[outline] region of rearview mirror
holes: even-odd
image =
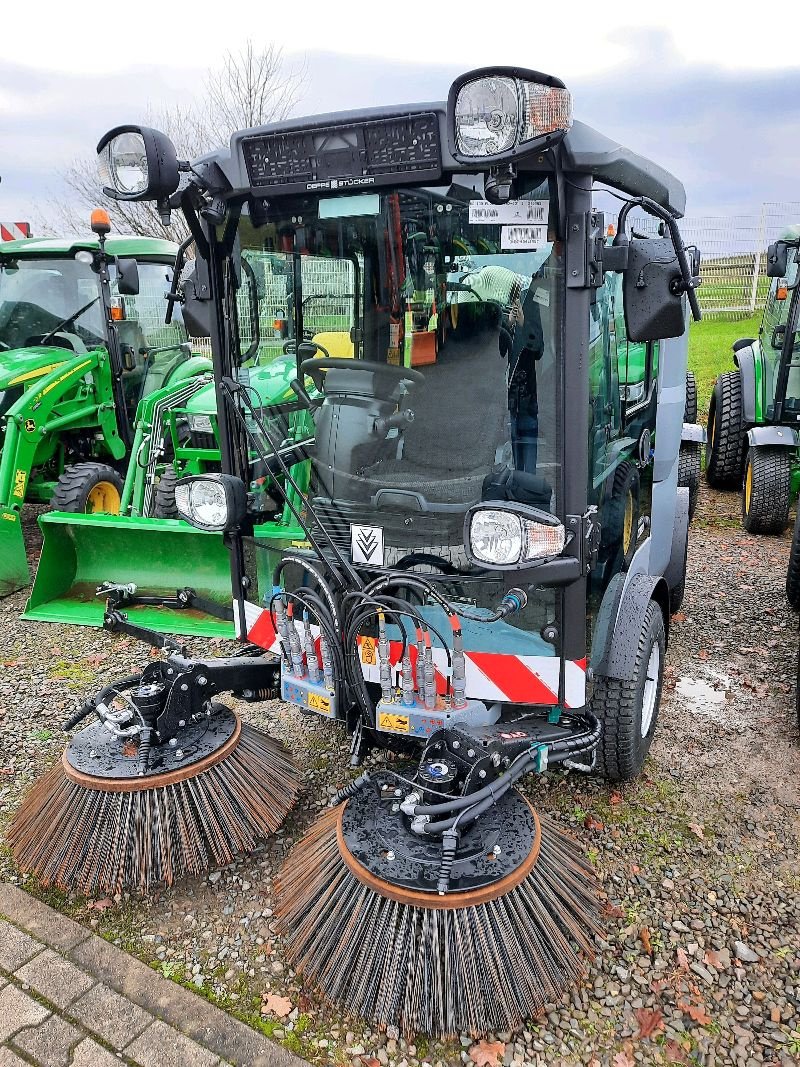
[[[632,239],[629,244],[628,265],[623,275],[625,324],[630,341],[652,341],[681,336],[686,328],[685,311],[680,268],[672,241],[668,238],[654,239]]]
[[[788,257],[788,244],[784,241],[780,240],[768,246],[767,255],[767,276],[781,278],[785,277],[787,269]]]
[[[211,332],[211,305],[208,269],[205,260],[195,258],[189,266],[182,282],[183,298],[183,320],[189,336],[196,338],[209,337]]]
[[[118,293],[122,296],[138,296],[140,289],[138,270],[138,265],[135,259],[128,258],[126,259],[117,259],[116,263],[117,281],[117,287]]]

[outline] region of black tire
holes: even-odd
[[[626,462],[620,465],[615,472],[613,480],[610,499],[607,504],[605,520],[602,525],[601,540],[602,546],[608,548],[616,545],[621,553],[623,570],[630,565],[637,547],[640,510],[640,481],[638,471],[634,463]]]
[[[66,468],[58,480],[51,501],[51,510],[75,513],[94,513],[119,514],[121,497],[123,488],[123,480],[117,471],[109,465],[97,462],[81,462]]]
[[[686,389],[685,400],[684,423],[696,423],[698,414],[697,389],[695,376],[693,372],[687,370],[686,377]]]
[[[786,585],[786,595],[792,609],[796,611],[800,610],[800,507],[799,505],[795,522],[787,572]]]
[[[701,474],[701,444],[693,442],[684,442],[680,444],[678,467],[678,485],[689,489],[689,519],[692,520],[696,511],[698,499]]]
[[[738,488],[741,480],[745,446],[741,376],[739,370],[722,373],[716,381],[712,395],[708,419],[708,442],[706,452],[706,476],[709,484],[716,488]]]
[[[633,680],[625,681],[597,675],[591,704],[592,710],[601,723],[603,730],[597,753],[597,773],[611,781],[626,781],[639,774],[647,756],[657,724],[663,680],[664,659],[666,642],[664,620],[660,607],[652,600],[647,609],[638,638]],[[643,708],[649,668],[654,676],[655,691],[649,690],[647,695],[653,701],[649,722],[643,732]],[[650,663],[656,645],[658,649],[657,664]]]
[[[175,502],[175,486],[179,476],[172,466],[167,466],[163,472],[156,487],[153,509],[153,515],[157,518],[180,518]]]
[[[752,447],[748,451],[743,474],[742,497],[742,519],[745,530],[752,534],[781,534],[788,524],[791,491],[791,477],[795,454],[794,450],[789,448]]]

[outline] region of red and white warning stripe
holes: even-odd
[[[0,223],[0,240],[5,241],[12,241],[24,239],[30,237],[30,223],[26,222],[18,222],[10,223]]]
[[[551,706],[559,703],[560,659],[556,657],[515,655],[466,650],[466,696],[490,702],[503,701]],[[247,625],[247,639],[262,648],[277,653],[280,649],[269,611],[245,601],[245,614]],[[586,702],[586,659],[564,661],[564,708],[582,708]],[[362,670],[367,681],[379,682],[379,670],[373,639],[360,638]],[[445,692],[447,683],[447,657],[444,649],[433,646],[432,651],[438,691]],[[402,644],[393,640],[390,644],[390,658],[396,668],[401,655]],[[412,644],[410,652],[413,667],[416,660],[416,649]]]

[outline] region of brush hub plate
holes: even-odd
[[[442,856],[441,839],[420,836],[411,832],[409,818],[381,798],[376,790],[364,789],[347,801],[342,816],[342,838],[353,859],[375,877],[392,885],[412,890],[435,893]],[[532,809],[528,802],[514,788],[463,831],[452,870],[449,892],[480,889],[505,879],[526,862],[537,843],[537,830]]]
[[[214,705],[212,715],[197,722],[191,722],[181,729],[175,744],[153,744],[150,751],[148,771],[139,781],[157,777],[169,772],[179,771],[211,756],[230,740],[237,728],[237,719],[234,713],[221,705]],[[140,764],[137,744],[115,736],[98,721],[71,737],[64,758],[78,774],[114,781],[139,777]]]

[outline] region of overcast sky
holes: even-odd
[[[800,12],[796,0],[777,8],[749,9],[746,21],[716,2],[676,0],[660,5],[622,0],[609,4],[431,3],[326,3],[304,0],[292,4],[234,1],[172,5],[148,0],[122,5],[83,0],[76,4],[40,0],[3,11],[4,58],[0,62],[0,220],[15,221],[41,216],[49,196],[64,195],[58,172],[76,156],[92,155],[99,136],[112,125],[143,120],[148,110],[176,101],[188,103],[202,90],[206,69],[217,64],[226,49],[240,49],[249,36],[256,45],[277,43],[290,64],[305,63],[307,74],[297,114],[377,104],[444,99],[454,74],[489,63],[515,63],[559,75],[574,92],[576,116],[673,170],[687,185],[689,215],[723,215],[756,211],[762,201],[800,201],[800,61],[796,60]]]

